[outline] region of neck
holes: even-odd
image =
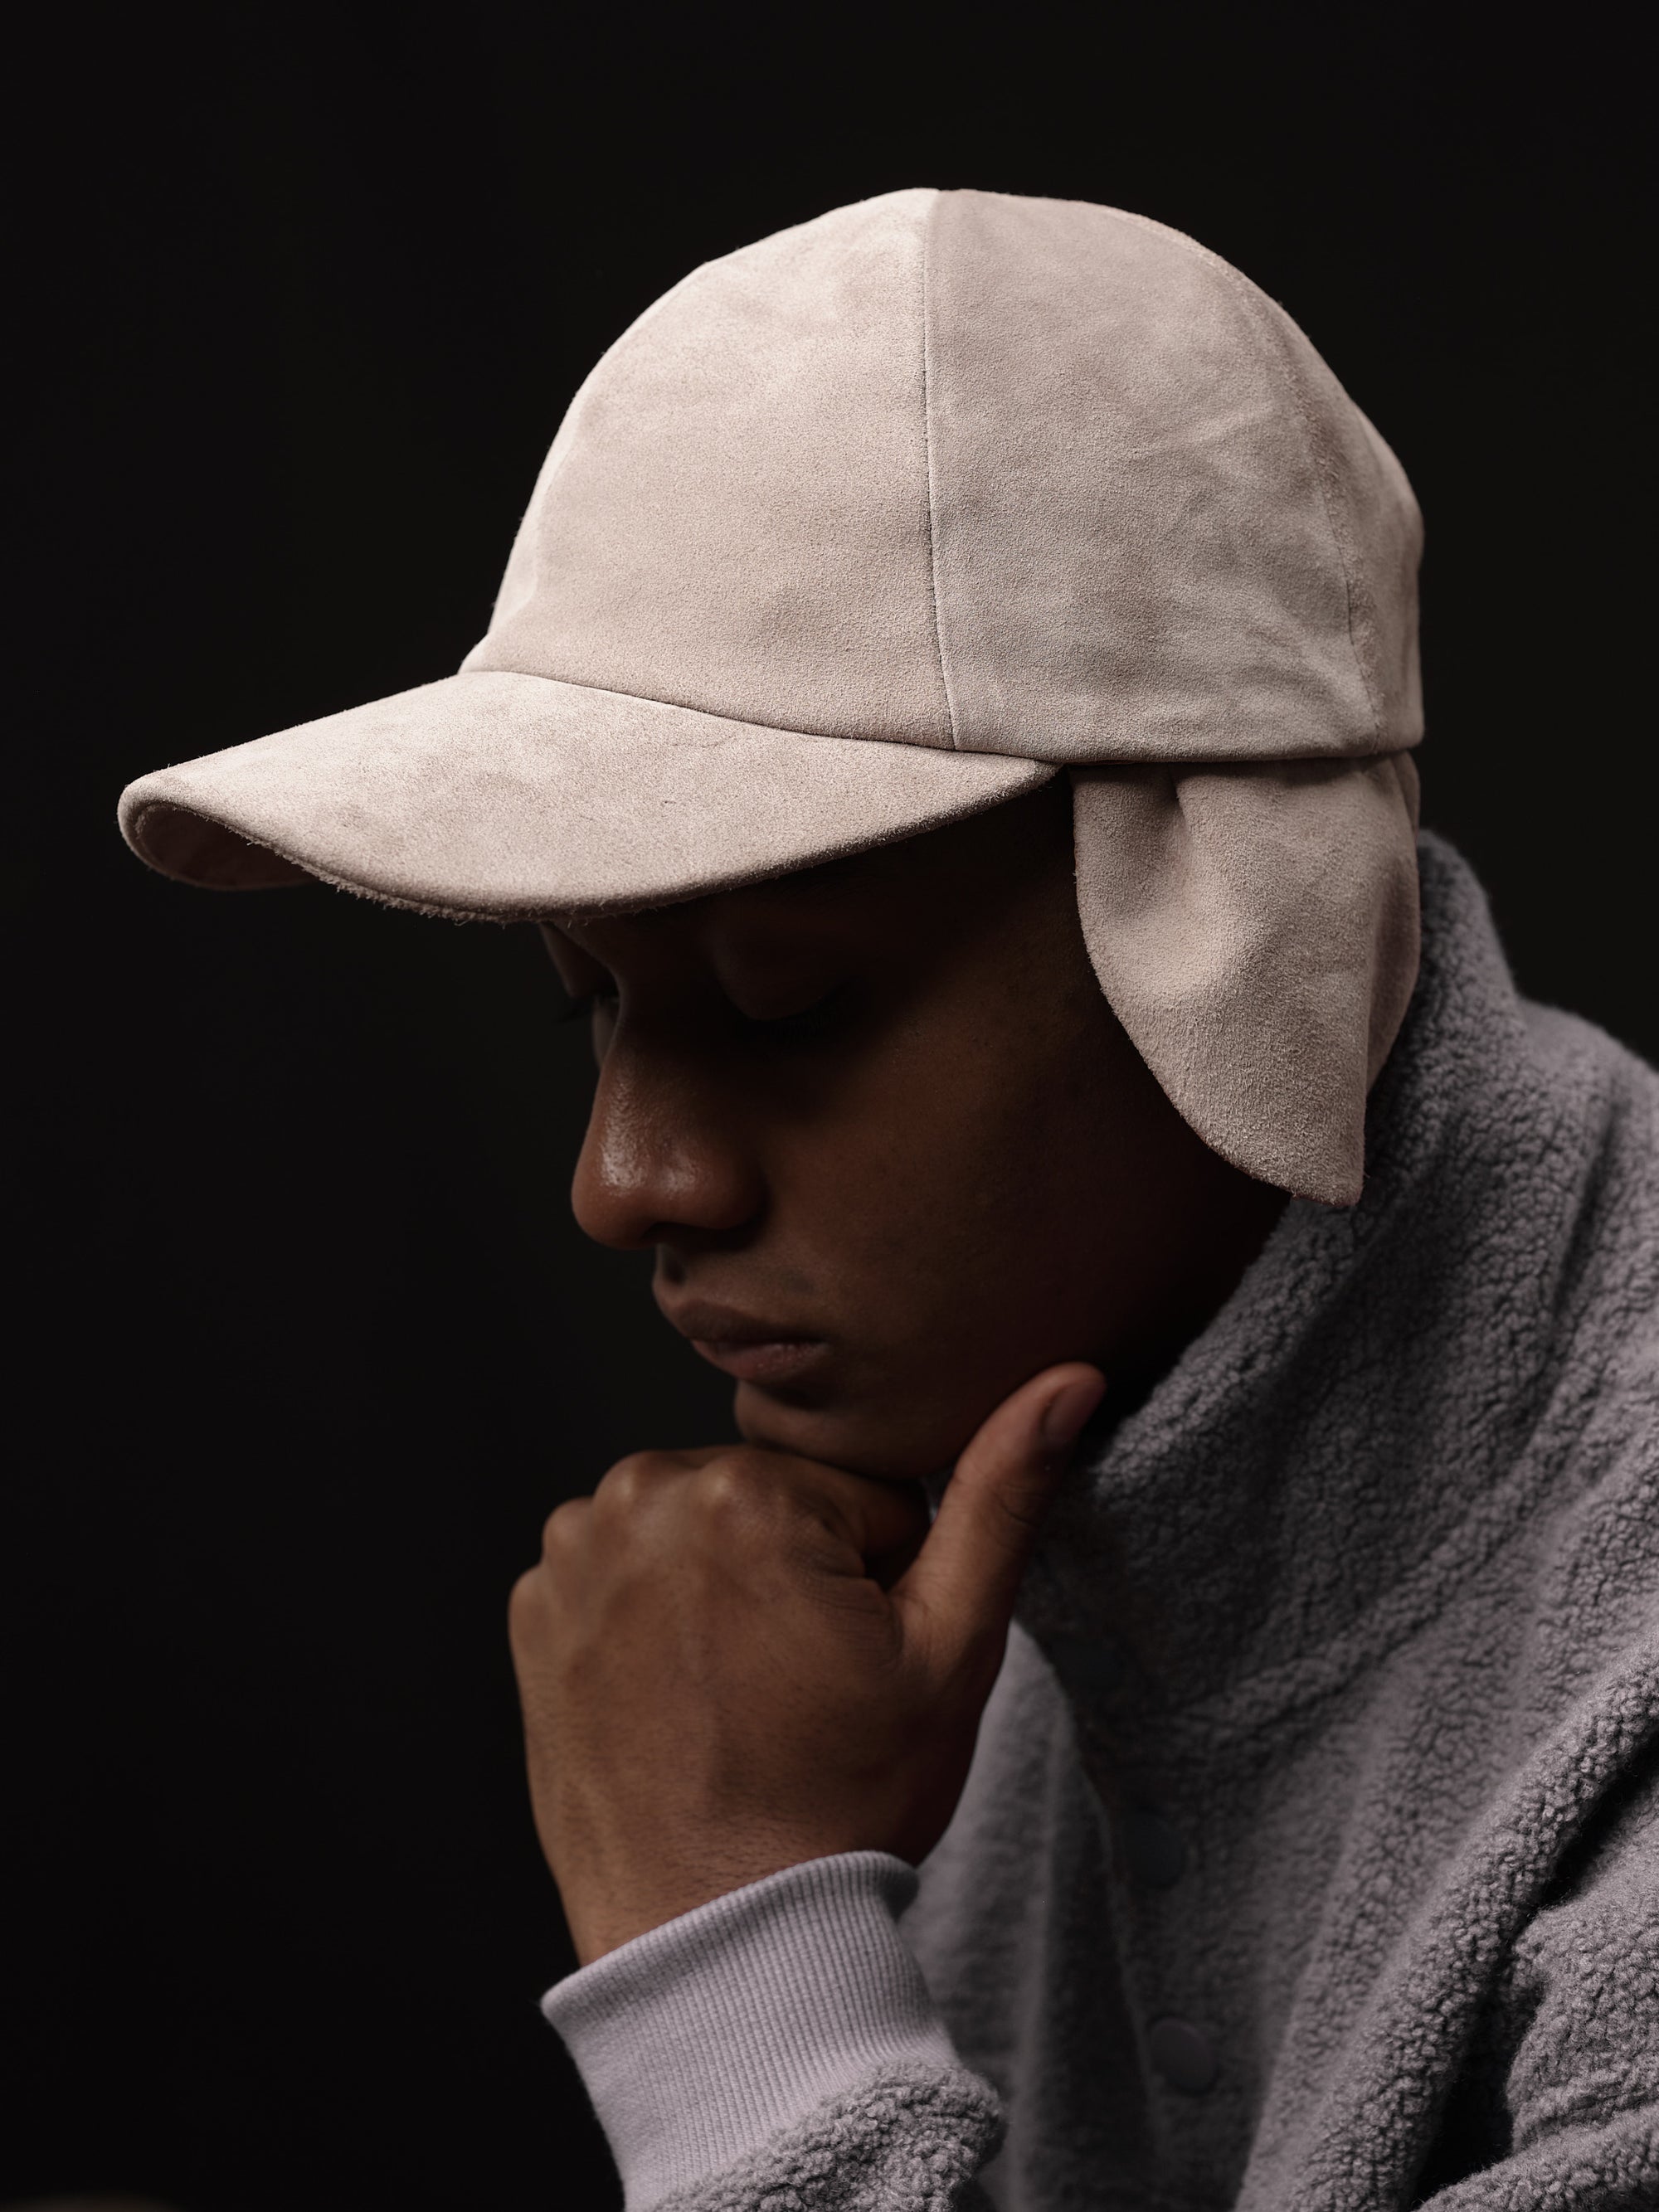
[[[1098,1361],[1109,1378],[1109,1394],[1098,1418],[1102,1438],[1146,1401],[1234,1297],[1246,1273],[1261,1254],[1289,1202],[1285,1192],[1251,1178],[1217,1158],[1194,1215],[1180,1268],[1161,1301],[1147,1300],[1135,1328],[1103,1350]]]
[[[1526,1395],[1546,1374],[1561,1269],[1572,1264],[1575,1187],[1537,1165],[1568,1142],[1559,1100],[1540,1086],[1529,1060],[1524,1020],[1474,882],[1453,856],[1431,845],[1425,852],[1425,959],[1416,1000],[1371,1103],[1368,1186],[1358,1206],[1341,1212],[1291,1200],[1217,1314],[1134,1401],[1129,1376],[1092,1458],[1085,1452],[1046,1530],[1021,1606],[1022,1616],[1065,1674],[1065,1650],[1085,1645],[1116,1686],[1094,1709],[1121,1756],[1179,1735],[1182,1715],[1240,1707],[1255,1725],[1319,1672],[1357,1665],[1365,1638],[1401,1633],[1396,1619],[1480,1532],[1513,1489],[1516,1446],[1535,1412]],[[1492,1255],[1511,1249],[1532,1261],[1495,1268]],[[1502,1376],[1515,1404],[1492,1402]]]

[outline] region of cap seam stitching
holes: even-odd
[[[1381,701],[1357,634],[1355,564],[1349,542],[1346,516],[1340,521],[1331,484],[1334,471],[1307,398],[1299,367],[1285,339],[1264,310],[1264,303],[1244,290],[1242,283],[1238,288],[1251,320],[1265,331],[1279,374],[1290,391],[1344,581],[1346,629],[1354,664],[1380,741],[1384,737],[1385,723]]]
[[[590,683],[576,678],[549,675],[544,672],[500,665],[462,666],[450,677],[433,680],[438,682],[501,675],[635,702],[649,707],[702,716],[743,732],[836,742],[881,744],[931,751],[950,750],[953,747],[905,737],[891,737],[864,729],[835,731],[774,723],[756,723],[721,708],[703,706],[690,699],[623,690],[616,685]],[[1033,757],[1027,754],[1003,752],[997,757],[1024,760]],[[267,734],[287,735],[285,730]],[[475,651],[489,642],[487,637]],[[365,706],[385,702],[366,702]]]
[[[951,750],[961,750],[957,712],[942,633],[939,580],[934,456],[932,415],[932,333],[930,312],[930,245],[933,222],[944,195],[936,193],[922,225],[921,262],[921,389],[922,429],[926,475],[929,591],[933,637]]]
[[[1353,566],[1345,533],[1334,512],[1327,460],[1322,440],[1316,435],[1300,377],[1288,347],[1265,310],[1273,304],[1249,277],[1210,249],[1170,226],[1124,209],[1112,211],[1136,227],[1164,236],[1211,267],[1237,295],[1259,344],[1262,343],[1289,395],[1312,472],[1344,586],[1346,627],[1353,663],[1379,742],[1379,750],[1387,749],[1386,722],[1379,696],[1356,635]]]

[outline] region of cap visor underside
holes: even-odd
[[[684,708],[526,674],[482,671],[459,675],[147,775],[123,793],[118,817],[129,845],[160,872],[202,888],[258,889],[315,878],[393,905],[459,918],[499,920],[656,906],[780,874],[963,817],[1034,787],[1055,773],[1053,763],[915,744],[775,731]]]

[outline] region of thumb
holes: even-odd
[[[922,1613],[945,1641],[963,1646],[987,1631],[1000,1637],[1012,1615],[1018,1585],[1043,1516],[1081,1429],[1098,1406],[1106,1386],[1099,1370],[1082,1363],[1069,1363],[1046,1370],[1017,1389],[992,1413],[964,1449],[946,1488],[934,1522],[915,1561],[891,1593],[897,1605]]]

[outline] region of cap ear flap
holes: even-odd
[[[1225,766],[1087,768],[1073,770],[1078,909],[1091,959],[1107,1000],[1178,1112],[1213,1150],[1248,1174],[1297,1195],[1341,1206],[1357,1202],[1364,1182],[1365,1096],[1394,1043],[1416,979],[1419,950],[1415,770],[1404,755],[1357,759],[1252,763]]]

